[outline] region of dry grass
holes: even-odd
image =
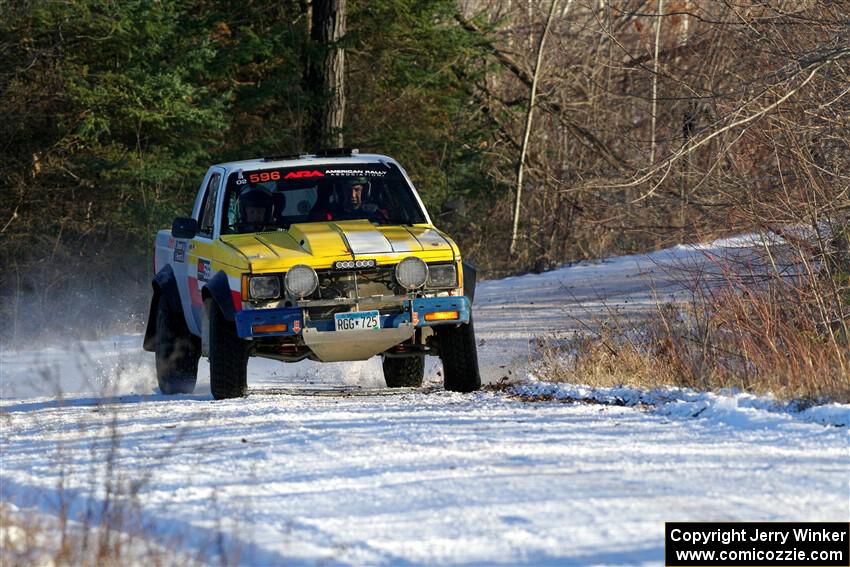
[[[598,387],[626,385],[644,388],[672,385],[707,390],[734,388],[759,394],[772,394],[783,399],[850,402],[850,341],[847,330],[850,319],[850,294],[845,275],[824,277],[820,272],[801,270],[790,276],[740,277],[740,271],[724,266],[722,283],[695,282],[693,299],[690,303],[660,305],[650,320],[628,330],[624,321],[611,321],[600,329],[566,341],[542,340],[538,344],[541,363],[538,373],[545,380],[583,383]]]
[[[648,389],[654,388],[675,382],[669,368],[649,351],[643,348],[635,341],[628,340],[615,329],[605,328],[602,332],[595,334],[581,334],[566,342],[547,338],[538,339],[537,350],[540,362],[536,370],[537,375],[548,381],[581,383],[599,387],[608,387],[627,385]]]
[[[19,508],[7,503],[0,502],[0,562],[4,567],[31,566],[102,566],[147,565],[154,567],[178,565],[182,566],[203,564],[196,559],[162,545],[148,534],[120,531],[109,525],[88,526],[70,521],[65,517]]]
[[[55,553],[48,552],[49,538],[46,532],[32,514],[20,511],[16,508],[0,501],[0,555],[3,565],[15,566],[22,565],[55,565],[54,557]]]

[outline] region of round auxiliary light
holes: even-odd
[[[299,264],[291,268],[286,274],[284,280],[285,288],[289,294],[300,299],[305,297],[313,293],[318,285],[318,278],[316,272],[310,266]]]
[[[416,289],[424,285],[428,277],[428,266],[424,261],[416,257],[411,256],[404,259],[397,265],[395,271],[396,279],[400,285],[409,290]]]

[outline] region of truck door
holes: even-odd
[[[203,303],[201,291],[206,283],[212,276],[212,262],[214,251],[214,240],[217,236],[215,228],[215,218],[224,177],[224,170],[220,168],[211,168],[206,179],[203,194],[196,203],[196,216],[199,227],[199,232],[188,244],[184,277],[182,278],[187,288],[188,302],[184,302],[184,312],[188,326],[193,333],[200,335],[203,310]]]

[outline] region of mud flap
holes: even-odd
[[[474,300],[477,270],[471,263],[464,261],[462,263],[463,285],[463,291],[465,296],[469,298],[470,305]]]
[[[168,309],[173,313],[182,313],[182,309],[174,273],[170,265],[165,265],[155,276],[152,282],[153,293],[145,333],[143,340],[143,348],[145,351],[154,352],[155,348],[156,328],[156,315],[159,301],[167,301]]]

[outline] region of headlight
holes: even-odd
[[[313,293],[318,285],[318,277],[314,269],[304,264],[294,266],[286,273],[285,280],[285,287],[289,294],[301,299]]]
[[[448,265],[430,265],[428,268],[428,278],[427,287],[442,288],[453,288],[457,287],[457,282],[456,269],[454,264],[450,264]]]
[[[256,276],[249,279],[249,295],[251,299],[273,299],[280,296],[280,279],[276,276]]]
[[[400,285],[409,290],[417,289],[425,284],[428,277],[428,267],[426,263],[417,257],[407,257],[400,262],[396,267],[395,271],[396,279]]]

